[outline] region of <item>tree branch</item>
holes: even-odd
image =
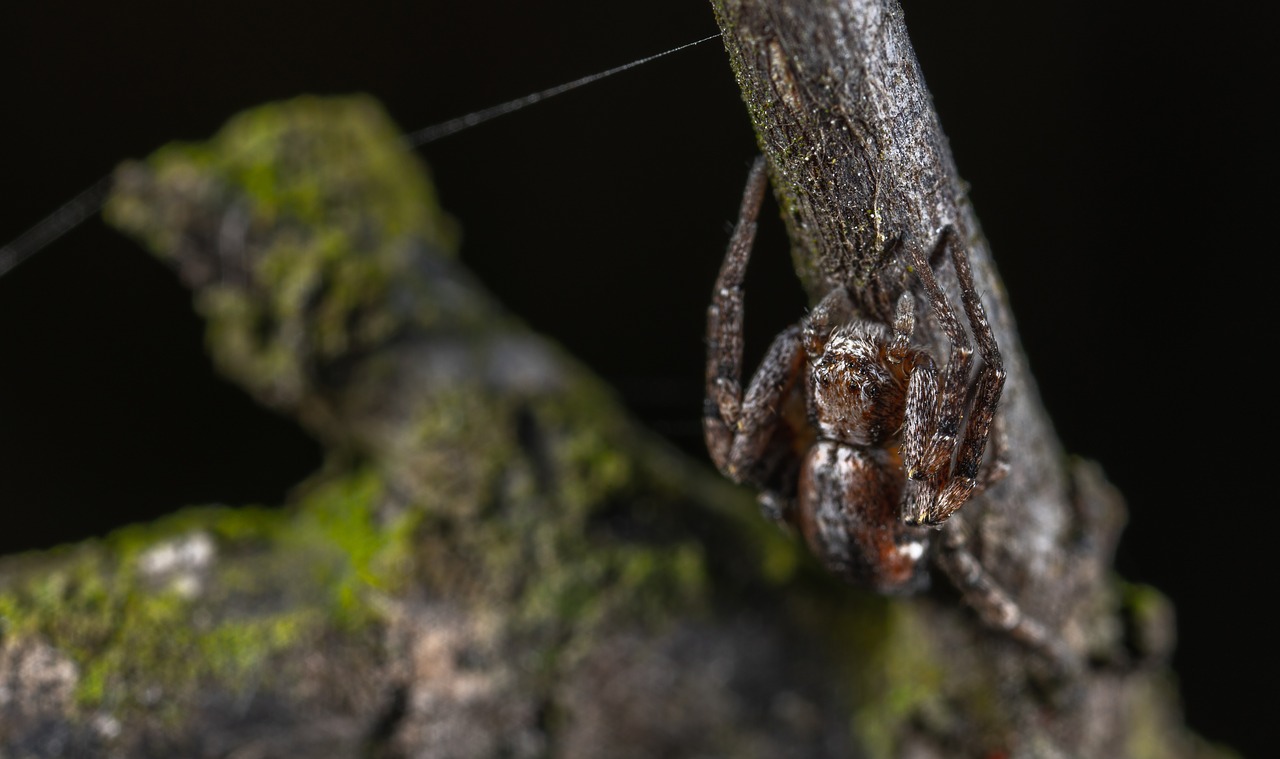
[[[368,99],[302,99],[241,114],[206,144],[172,145],[118,170],[106,218],[142,241],[190,286],[217,366],[265,404],[297,418],[328,448],[328,467],[299,488],[287,509],[196,509],[67,549],[0,560],[0,753],[7,757],[153,756],[514,757],[848,755],[847,705],[826,672],[822,641],[788,606],[817,607],[824,580],[806,574],[794,545],[756,517],[749,496],[674,452],[631,421],[600,382],[548,340],[532,333],[496,303],[454,259],[455,224],[438,208],[425,173],[378,106]]]
[[[796,270],[814,303],[833,287],[847,286],[863,312],[891,322],[891,305],[904,288],[914,287],[902,248],[933,252],[942,229],[951,225],[967,243],[976,280],[1009,372],[1000,412],[1009,440],[1010,476],[963,511],[970,543],[984,566],[1025,611],[1059,634],[1089,668],[1061,693],[1049,697],[1037,681],[1037,658],[998,636],[977,632],[978,619],[951,606],[902,601],[937,658],[929,695],[915,705],[915,716],[882,733],[883,725],[862,727],[860,738],[880,755],[926,756],[1193,756],[1204,750],[1198,742],[1171,728],[1160,745],[1142,744],[1152,724],[1173,726],[1180,722],[1172,693],[1159,691],[1170,651],[1151,643],[1169,640],[1170,615],[1140,618],[1130,589],[1115,580],[1109,567],[1124,518],[1123,504],[1095,466],[1065,456],[1040,401],[1020,346],[1005,292],[958,174],[908,37],[902,11],[895,0],[712,0],[732,66],[771,170],[774,189],[789,233]],[[893,698],[894,688],[909,687],[905,678],[858,697],[863,705]],[[923,330],[936,352],[948,344],[932,319]],[[953,272],[941,276],[952,302],[959,301]],[[932,721],[930,711],[945,703],[948,720]],[[949,272],[949,262],[937,261],[939,271]]]

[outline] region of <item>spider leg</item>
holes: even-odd
[[[727,474],[729,455],[742,407],[741,367],[742,363],[743,285],[756,230],[758,215],[767,183],[763,159],[758,157],[752,168],[745,188],[737,223],[716,281],[707,316],[707,339],[708,347],[706,373],[707,394],[704,411],[704,433],[711,457],[719,469]]]
[[[710,412],[714,410],[709,401],[704,423],[708,449],[717,468],[734,482],[750,484],[759,490],[758,500],[762,513],[773,522],[784,523],[791,509],[794,479],[785,473],[799,463],[790,460],[795,454],[783,418],[796,383],[803,375],[804,359],[800,326],[792,326],[777,337],[771,345],[737,409],[737,422],[730,428]]]
[[[967,254],[952,231],[949,236],[953,259],[960,287],[962,300],[984,364],[976,382],[964,435],[960,442],[955,464],[937,500],[935,521],[944,521],[968,500],[977,488],[984,454],[1006,378],[1006,374],[999,351],[979,296],[975,287]],[[988,471],[997,472],[1002,462],[997,456],[996,468]]]
[[[925,449],[937,424],[938,400],[938,379],[936,366],[929,353],[909,348],[915,324],[915,301],[910,291],[904,291],[898,299],[890,342],[886,354],[891,363],[901,363],[909,379],[905,403],[900,452],[908,480],[905,503],[916,502],[920,489],[920,480],[925,477],[922,462],[925,456]]]
[[[1008,435],[1004,416],[997,414],[992,425],[989,443],[991,447],[991,455],[979,472],[978,478],[971,495],[977,495],[1004,479],[1010,472],[1008,441]]]
[[[946,295],[939,285],[923,252],[916,248],[908,248],[908,254],[930,304],[931,310],[951,344],[950,354],[931,396],[914,396],[909,385],[903,456],[909,480],[929,483],[923,487],[911,487],[906,490],[903,506],[904,519],[910,524],[936,524],[941,521],[937,500],[944,489],[937,484],[948,479],[962,424],[969,377],[971,373],[973,348]],[[955,233],[949,226],[943,232],[938,244],[939,250],[955,243]],[[933,404],[927,415],[922,408],[927,404]],[[912,386],[916,378],[913,372]]]
[[[939,566],[986,626],[992,629],[1003,632],[1049,659],[1062,674],[1080,670],[1081,664],[1076,654],[1068,648],[1064,641],[1038,621],[1026,615],[1018,604],[1010,595],[986,570],[967,547],[966,525],[957,518],[949,528],[943,532],[940,548],[936,556]]]
[[[776,337],[752,379],[740,406],[736,424],[732,430],[726,458],[723,464],[717,459],[717,466],[728,476],[738,482],[749,482],[759,487],[768,486],[764,480],[753,475],[759,464],[770,464],[764,468],[771,470],[770,449],[774,441],[773,434],[783,414],[784,406],[797,382],[802,378],[804,366],[804,354],[801,343],[801,328],[793,325]]]
[[[933,479],[944,473],[950,465],[963,418],[964,405],[961,400],[965,397],[971,371],[973,350],[968,335],[960,324],[945,293],[938,284],[930,266],[920,250],[912,250],[913,263],[930,303],[931,309],[951,344],[951,351],[942,373],[936,421],[929,442],[922,453],[921,465],[914,478]],[[939,247],[949,245],[954,234],[948,226],[938,243]]]
[[[950,249],[960,287],[963,305],[984,363],[970,394],[966,389],[972,363],[972,349],[968,336],[960,326],[954,312],[919,250],[912,250],[913,263],[937,319],[952,343],[952,353],[944,372],[942,386],[938,395],[938,417],[928,444],[920,455],[919,469],[911,468],[912,461],[904,457],[910,478],[929,482],[933,487],[909,488],[904,503],[904,517],[909,524],[938,524],[946,520],[977,492],[1004,476],[1006,467],[999,455],[985,474],[981,471],[985,451],[1005,381],[1005,374],[998,347],[975,286],[966,251],[953,227],[946,227],[938,244]],[[967,422],[962,418],[967,407],[969,412]]]
[[[953,227],[947,227],[944,231],[944,241],[951,246],[952,258],[960,286],[962,302],[982,358],[987,365],[1003,369],[1002,359],[982,302],[976,289],[966,249]]]
[[[742,397],[741,375],[743,344],[743,287],[746,270],[755,236],[759,211],[767,184],[764,161],[762,157],[753,164],[743,196],[738,220],[716,281],[707,316],[707,338],[708,348],[706,372],[707,397],[704,412],[704,428],[709,450],[718,467],[724,470],[741,409]]]
[[[708,357],[706,371],[707,395],[704,407],[704,435],[712,460],[720,471],[736,482],[747,482],[766,490],[787,452],[775,442],[775,433],[786,401],[799,378],[803,375],[804,356],[799,325],[787,329],[774,340],[744,395],[741,380],[743,344],[743,283],[755,234],[759,210],[768,181],[762,157],[753,166],[743,196],[739,218],[715,285],[707,320]],[[769,493],[766,509],[779,510],[787,498],[785,494]]]
[[[904,291],[897,301],[892,331],[892,339],[887,353],[889,360],[893,363],[900,363],[909,352],[909,342],[914,332],[915,320],[915,304],[914,299],[909,291]]]
[[[914,503],[918,498],[922,476],[925,448],[937,423],[938,399],[938,379],[936,366],[931,356],[924,351],[912,351],[906,355],[905,362],[909,377],[901,440],[901,456],[908,480],[905,503]]]
[[[748,388],[737,427],[733,437],[728,460],[720,470],[736,482],[750,484],[759,490],[757,499],[762,515],[777,524],[787,523],[793,508],[797,469],[801,463],[797,458],[796,428],[805,424],[803,400],[794,388],[804,373],[803,352],[800,348],[800,329],[794,326],[777,337]]]

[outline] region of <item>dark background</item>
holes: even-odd
[[[1268,361],[1275,330],[1255,304],[1267,302],[1274,218],[1252,180],[1273,181],[1259,137],[1267,124],[1249,92],[1275,96],[1248,31],[1264,28],[1221,3],[1193,18],[1095,3],[926,3],[906,2],[908,23],[955,153],[1004,276],[1042,395],[1069,450],[1099,460],[1128,499],[1131,519],[1118,562],[1123,575],[1164,589],[1178,605],[1180,641],[1176,662],[1190,723],[1208,737],[1263,756],[1275,669],[1270,523],[1272,463],[1274,414]],[[143,156],[170,139],[204,139],[239,109],[301,93],[372,92],[409,131],[715,33],[709,4],[689,0],[378,4],[225,2],[192,6],[133,1],[107,4],[50,3],[0,11],[0,194],[0,242],[11,239],[127,158]],[[719,43],[712,42],[426,147],[444,204],[464,225],[464,260],[514,312],[573,351],[614,384],[635,414],[699,457],[703,312],[755,144]],[[76,540],[194,503],[277,503],[319,463],[319,449],[305,435],[212,374],[186,294],[170,273],[95,218],[0,281],[0,552]],[[757,350],[804,307],[778,222],[765,229],[749,286],[749,324]]]

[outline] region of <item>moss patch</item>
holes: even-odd
[[[381,491],[376,478],[364,471],[321,485],[294,511],[208,508],[188,510],[149,525],[125,528],[101,540],[41,555],[10,557],[0,593],[0,618],[5,639],[38,636],[69,656],[79,667],[78,699],[85,708],[107,708],[119,716],[137,713],[177,718],[202,689],[216,685],[216,692],[238,693],[276,677],[269,666],[282,655],[297,656],[305,652],[305,643],[336,635],[357,635],[373,617],[369,594],[395,588],[408,551],[409,532],[401,521],[378,527],[370,518]]]
[[[380,346],[393,337],[402,320],[392,293],[411,245],[424,245],[447,256],[456,249],[457,226],[439,207],[425,166],[401,141],[398,130],[372,98],[301,98],[252,110],[232,119],[215,137],[204,143],[174,143],[158,150],[144,162],[121,166],[103,215],[109,223],[138,238],[161,258],[176,266],[195,289],[196,308],[209,323],[209,345],[219,368],[271,405],[291,410],[301,403],[315,368]],[[194,250],[207,238],[218,243]]]

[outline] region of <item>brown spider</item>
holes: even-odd
[[[908,290],[899,298],[892,326],[860,316],[846,288],[836,287],[800,322],[775,338],[744,395],[741,383],[743,302],[743,281],[767,179],[762,158],[752,167],[739,218],[718,278],[708,314],[707,400],[704,415],[705,436],[712,459],[727,478],[759,488],[763,510],[775,520],[795,526],[819,560],[838,576],[888,594],[920,591],[928,581],[928,559],[934,559],[984,621],[1064,663],[1071,655],[1042,625],[1025,616],[967,548],[957,509],[1007,473],[1001,437],[997,430],[993,461],[983,464],[1005,378],[1001,356],[975,287],[965,248],[952,228],[942,230],[937,252],[950,251],[965,310],[983,365],[972,380],[972,345],[920,249],[903,246],[936,319],[952,346],[941,373],[927,350],[910,346],[915,320],[915,300]],[[947,530],[935,530],[950,519]]]

